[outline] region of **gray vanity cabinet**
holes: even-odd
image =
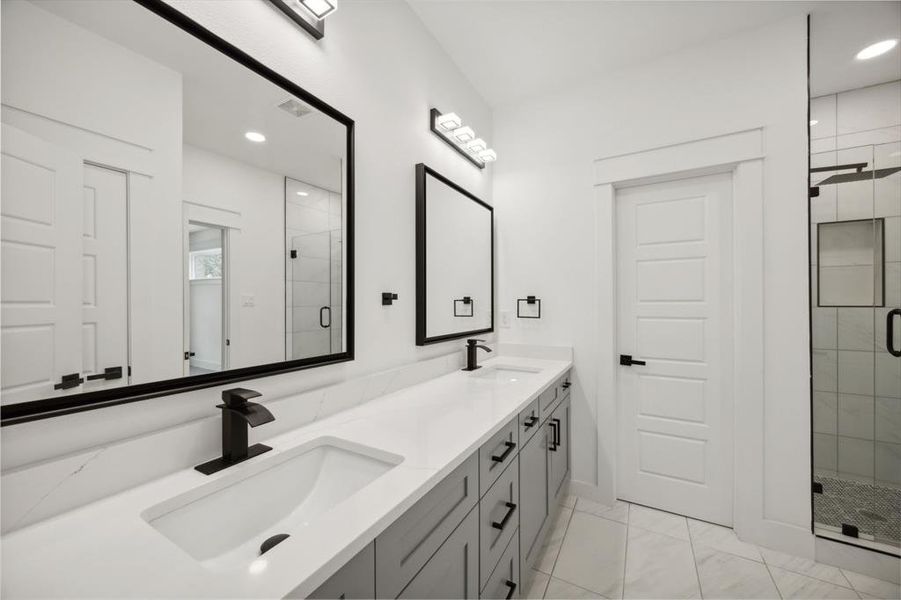
[[[480,588],[484,586],[518,528],[519,522],[518,504],[520,496],[518,458],[514,456],[511,462],[480,501],[480,569],[481,573]]]
[[[375,597],[375,564],[374,543],[370,543],[308,597],[314,599],[367,599]],[[289,598],[295,597],[289,594]]]
[[[539,534],[549,513],[547,444],[549,437],[547,433],[548,426],[540,426],[538,430],[520,450],[519,460],[520,480],[520,551],[525,563],[532,564],[533,554],[540,548]]]
[[[402,591],[398,598],[425,599],[457,598],[466,599],[479,597],[479,533],[478,508],[473,508],[464,520]]]
[[[493,572],[482,589],[481,598],[490,599],[506,599],[520,596],[521,589],[519,543],[518,533],[515,533],[506,548]]]

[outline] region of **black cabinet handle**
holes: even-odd
[[[122,378],[122,369],[121,365],[116,367],[109,367],[105,369],[103,373],[94,374],[86,377],[87,380],[98,380],[100,379],[109,380]]]
[[[571,382],[567,381],[565,382],[563,382],[562,385],[563,389],[567,389],[570,388],[571,384]]]
[[[554,429],[555,437],[554,442],[555,446],[559,446],[561,443],[561,438],[560,434],[561,428],[561,422],[559,418],[554,418],[550,420]]]
[[[526,429],[533,427],[538,422],[538,418],[533,415],[529,417],[528,417],[524,423],[523,424]]]
[[[321,328],[329,328],[331,324],[331,314],[330,307],[324,306],[320,308],[319,319]],[[328,315],[328,321],[327,324],[324,320],[324,315],[326,312]]]
[[[646,361],[640,360],[636,360],[632,358],[632,355],[620,354],[620,365],[626,366],[637,365],[646,365]]]
[[[887,349],[890,354],[896,357],[901,357],[901,350],[895,350],[894,343],[893,321],[895,316],[901,316],[901,308],[897,308],[887,312],[886,326],[887,330],[886,335],[886,339]]]
[[[73,373],[71,374],[63,375],[61,378],[60,383],[54,385],[54,390],[69,389],[81,385],[85,380],[77,373]]]
[[[510,454],[515,448],[516,444],[509,441],[504,442],[506,448],[500,456],[496,456],[492,455],[491,458],[492,461],[501,463],[505,461]]]
[[[556,452],[558,448],[557,437],[557,430],[559,419],[550,419],[552,420],[548,423],[551,427],[553,431],[553,435],[552,439],[549,444],[548,449],[549,451]]]
[[[505,504],[508,509],[508,511],[500,522],[492,522],[492,527],[499,530],[503,530],[510,520],[515,512],[517,507],[516,503],[505,502]]]
[[[505,598],[508,600],[512,598],[518,585],[514,582],[506,579],[505,584],[509,589],[508,593]]]

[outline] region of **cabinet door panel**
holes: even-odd
[[[521,449],[519,466],[520,472],[520,527],[521,553],[525,563],[530,563],[536,548],[540,548],[540,543],[536,543],[538,535],[548,515],[548,460],[546,447],[548,439],[546,427],[542,427],[536,435]]]
[[[415,599],[470,598],[477,598],[479,590],[478,573],[479,534],[478,509],[474,508],[470,513],[410,582],[398,597]]]
[[[565,486],[566,479],[569,472],[570,420],[570,401],[568,396],[552,414],[548,422],[549,435],[556,435],[556,439],[551,439],[548,446],[549,471],[548,503],[552,504],[556,503]]]

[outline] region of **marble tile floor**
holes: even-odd
[[[790,599],[863,598],[900,599],[899,585],[809,560],[785,554],[740,541],[731,529],[641,506],[618,501],[614,506],[603,506],[580,497],[568,496],[564,500],[558,517],[547,537],[536,567],[532,584],[524,598],[571,599],[621,598]]]

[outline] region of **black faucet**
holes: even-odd
[[[484,345],[480,345],[479,342],[484,342],[484,340],[474,339],[468,339],[466,349],[467,367],[461,370],[468,371],[473,371],[482,367],[477,364],[477,351],[479,348],[488,352],[493,352],[490,348]]]
[[[254,427],[276,420],[271,412],[263,406],[248,400],[262,396],[259,392],[243,388],[234,388],[221,392],[224,403],[216,406],[222,410],[222,453],[221,457],[195,467],[196,470],[208,475],[271,450],[269,446],[258,444],[248,447],[248,427]]]

